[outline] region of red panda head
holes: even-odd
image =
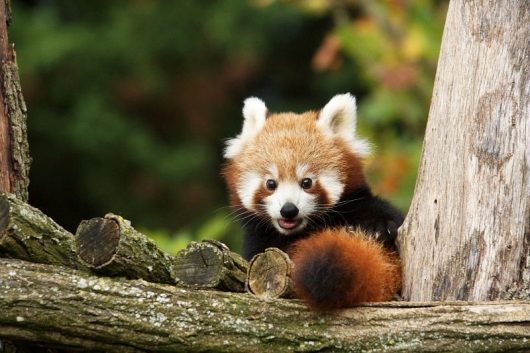
[[[343,194],[356,189],[364,183],[361,162],[361,158],[369,152],[368,143],[355,137],[356,113],[355,98],[349,94],[341,94],[331,99],[320,112],[309,111],[302,114],[287,113],[269,114],[263,101],[257,98],[248,98],[244,103],[243,112],[244,120],[242,132],[234,138],[227,141],[224,157],[228,160],[223,171],[231,194],[231,202],[234,207],[241,207],[254,214],[268,220],[280,233],[288,235],[303,230],[311,221],[312,217],[316,217],[332,207],[338,202]]]

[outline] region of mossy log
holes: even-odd
[[[192,290],[138,280],[118,280],[111,278],[98,278],[82,272],[56,266],[37,264],[11,259],[0,259],[0,337],[21,341],[38,342],[48,347],[115,352],[141,352],[145,351],[180,352],[402,352],[530,352],[530,301],[467,303],[418,303],[396,302],[360,307],[329,315],[311,313],[296,300],[276,299],[265,301],[247,294]]]
[[[267,299],[270,298],[288,298],[293,296],[293,287],[291,277],[293,269],[293,264],[286,253],[276,248],[268,248],[262,253],[256,255],[251,259],[247,276],[246,287],[247,291],[261,298]]]
[[[108,214],[103,218],[94,218],[81,222],[76,232],[76,243],[80,260],[93,271],[110,276],[122,276],[135,279],[140,278],[152,282],[174,284],[174,279],[172,258],[164,252],[148,237],[134,229],[129,222],[121,217],[113,214]]]
[[[6,193],[0,193],[0,256],[14,258],[47,264],[62,265],[77,269],[87,269],[78,259],[75,249],[75,240],[74,235],[68,232],[39,210],[23,202],[12,194]]]
[[[239,255],[229,250],[227,246],[220,242],[212,240],[207,240],[200,242],[192,242],[184,249],[178,252],[175,258],[174,265],[175,276],[179,285],[203,289],[207,288],[212,289],[218,289],[235,292],[243,292],[245,289],[245,283],[248,266],[248,262]]]

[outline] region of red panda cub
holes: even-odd
[[[296,295],[315,310],[331,310],[354,306],[362,302],[390,300],[399,290],[401,281],[400,266],[394,242],[403,219],[402,215],[387,202],[373,195],[366,183],[362,168],[362,158],[370,151],[367,142],[356,136],[356,100],[350,93],[334,96],[320,111],[309,111],[301,114],[289,113],[269,113],[263,101],[257,98],[248,98],[244,103],[243,111],[244,121],[241,133],[233,139],[228,140],[224,155],[227,160],[223,172],[229,191],[231,204],[241,221],[245,232],[244,245],[244,257],[249,258],[271,246],[287,251],[294,263],[293,281]]]

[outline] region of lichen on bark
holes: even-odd
[[[248,294],[193,290],[135,280],[121,280],[92,276],[83,272],[56,266],[30,263],[18,260],[0,259],[0,337],[16,340],[39,342],[48,346],[114,352],[158,351],[164,352],[390,352],[522,352],[530,350],[530,302],[444,303],[417,303],[395,302],[364,306],[332,314],[320,314],[309,311],[296,300],[275,299],[265,301]]]

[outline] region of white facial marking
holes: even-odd
[[[271,178],[275,180],[278,180],[279,176],[278,167],[277,169],[276,165],[270,165],[268,169],[266,170],[268,171]]]
[[[254,203],[254,196],[256,192],[260,187],[263,181],[262,177],[258,174],[254,172],[247,172],[241,176],[237,189],[237,193],[244,207],[250,210],[256,211]]]
[[[267,212],[272,219],[272,223],[279,232],[284,234],[288,234],[298,230],[302,229],[307,225],[307,221],[306,217],[312,214],[315,208],[316,196],[308,193],[304,191],[297,182],[279,182],[278,186],[274,193],[268,196],[264,199],[267,211]],[[303,219],[299,226],[291,230],[282,229],[276,221],[282,218],[280,211],[283,205],[288,202],[293,203],[299,210],[299,214],[296,218]]]
[[[255,136],[263,127],[265,123],[267,114],[267,107],[263,101],[255,97],[249,97],[244,102],[243,113],[244,121],[242,130],[240,134],[234,138],[226,141],[226,147],[224,153],[224,157],[228,159],[235,157],[241,150],[244,144]]]
[[[355,97],[348,93],[334,96],[324,107],[320,113],[317,121],[317,125],[326,136],[333,137],[338,137],[345,141],[353,152],[361,156],[369,155],[370,149],[369,144],[363,139],[358,139],[355,134],[357,117],[356,110],[356,102]]]
[[[341,182],[339,177],[337,173],[332,171],[327,171],[319,175],[318,179],[322,186],[327,192],[330,204],[335,204],[340,198],[344,190],[345,185]]]
[[[312,176],[307,175],[308,170],[309,168],[307,164],[306,164],[300,163],[302,164],[298,164],[296,170],[296,178],[297,176],[298,180],[302,180],[302,179],[307,177],[312,178]]]

